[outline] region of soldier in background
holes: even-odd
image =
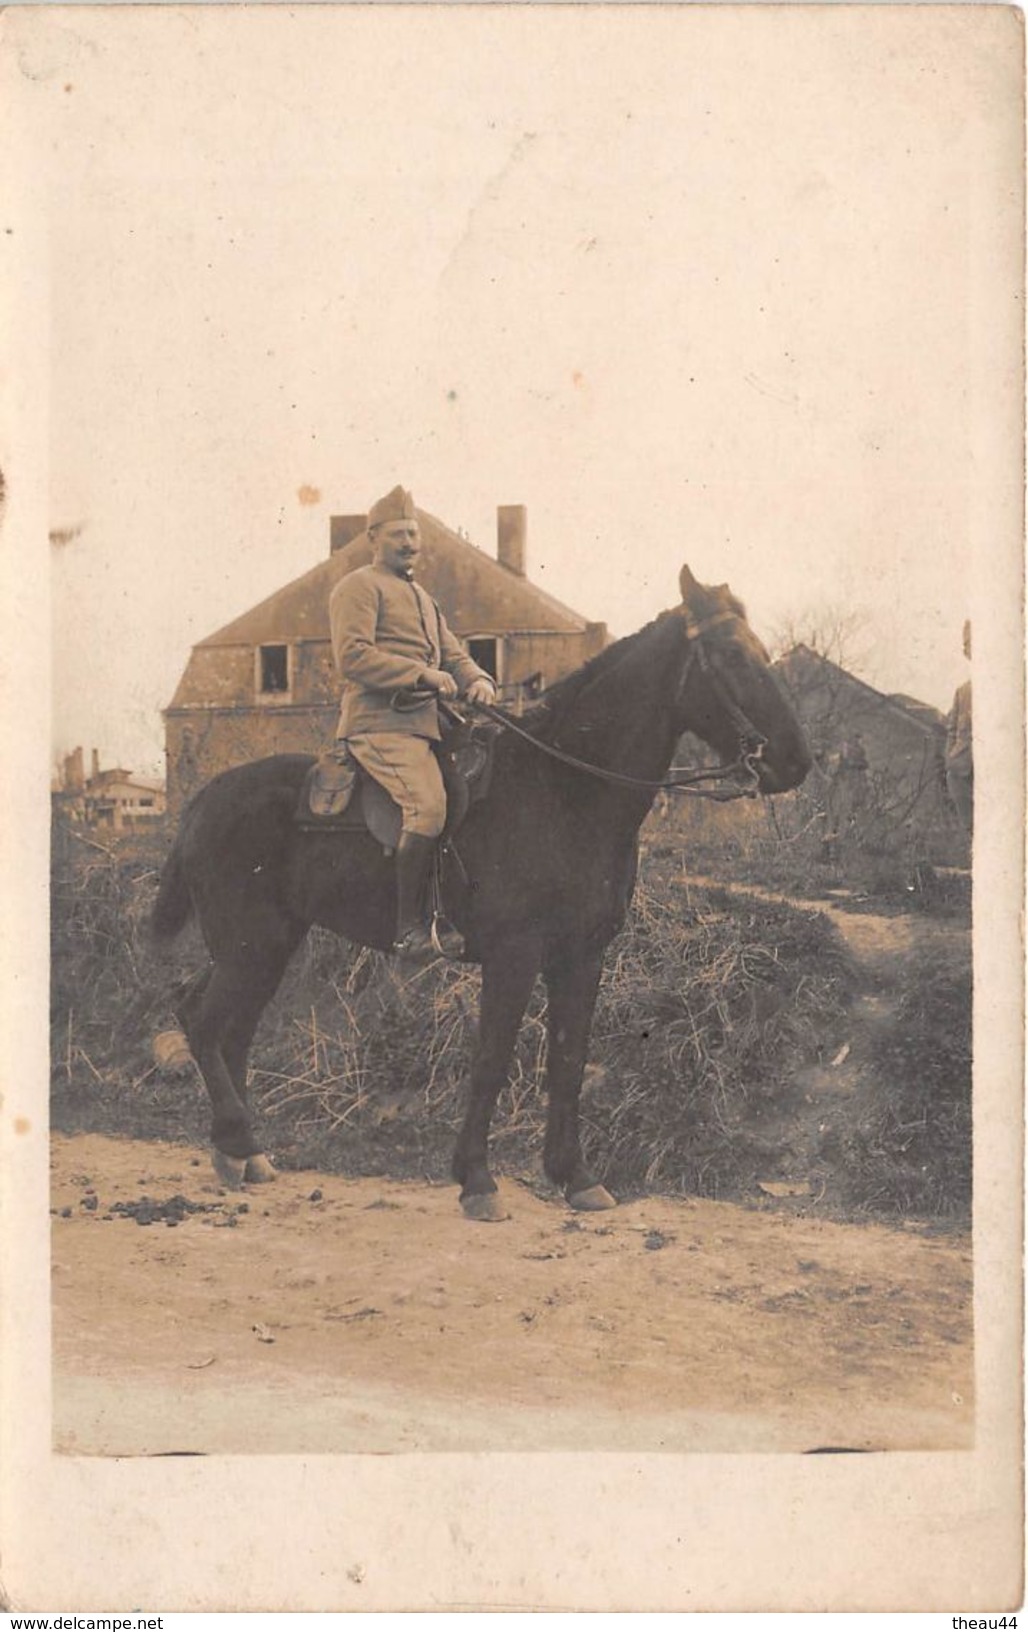
[[[945,761],[947,790],[962,825],[970,834],[973,826],[973,776],[972,697],[971,680],[969,677],[956,691],[948,722]],[[971,662],[971,623],[966,621],[963,627],[963,648],[965,657]]]
[[[854,842],[859,843],[868,800],[868,760],[862,734],[855,730],[841,740],[838,752],[823,769],[826,774],[826,829],[824,837],[824,859],[837,862],[843,859]]]

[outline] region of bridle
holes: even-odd
[[[687,619],[684,628],[690,649],[674,698],[676,709],[681,707],[693,667],[698,664],[718,700],[737,730],[738,758],[730,764],[693,772],[684,767],[672,767],[669,778],[661,780],[640,779],[595,765],[539,740],[501,711],[490,704],[474,704],[475,709],[546,756],[609,783],[653,792],[668,791],[721,801],[756,797],[760,789],[757,766],[767,742],[733,697],[701,637],[711,629],[730,621],[742,621],[738,613],[725,611],[702,620]],[[466,723],[462,715],[443,700],[437,699],[442,710],[457,723]],[[705,788],[700,783],[725,781],[736,778],[732,787]],[[403,708],[403,692],[393,698],[394,706]]]
[[[686,636],[690,643],[689,655],[676,692],[676,705],[681,707],[694,663],[698,665],[719,702],[736,729],[739,758],[732,764],[715,768],[709,775],[722,778],[742,770],[749,784],[736,790],[708,793],[708,797],[730,798],[757,796],[760,778],[755,767],[762,757],[768,739],[758,731],[731,693],[701,637],[711,629],[729,622],[743,622],[739,613],[724,610],[703,620],[688,619],[685,626]],[[687,792],[692,791],[685,781],[670,784]]]

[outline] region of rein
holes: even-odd
[[[686,622],[686,635],[692,646],[676,695],[677,703],[682,697],[694,664],[697,660],[739,733],[739,757],[735,762],[703,771],[689,771],[684,767],[671,767],[671,778],[657,781],[633,777],[580,759],[537,739],[500,710],[489,704],[473,704],[477,710],[545,755],[606,782],[653,792],[670,791],[724,802],[757,796],[759,780],[756,764],[762,756],[767,739],[761,735],[728,692],[699,639],[709,629],[729,621],[738,621],[737,613],[723,612],[700,622]],[[741,772],[748,779],[747,785],[710,790],[697,785],[703,782],[724,780]],[[457,722],[466,723],[460,713],[442,699],[437,699],[441,710]],[[394,706],[403,707],[400,693],[393,700]]]
[[[664,790],[721,800],[755,796],[758,777],[752,763],[760,757],[763,745],[759,744],[752,753],[741,754],[739,760],[728,766],[721,766],[705,771],[688,771],[683,767],[672,767],[673,779],[655,780],[640,779],[584,761],[537,739],[491,705],[479,704],[478,709],[505,729],[517,736],[545,755],[606,782],[654,792]],[[696,786],[699,782],[721,780],[741,770],[751,778],[752,785],[746,788],[711,790]]]

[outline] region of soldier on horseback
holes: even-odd
[[[337,670],[343,683],[337,742],[393,797],[403,816],[397,855],[398,909],[394,949],[402,958],[417,959],[433,954],[433,944],[424,922],[423,903],[436,840],[446,821],[446,799],[441,771],[432,745],[441,739],[438,703],[459,696],[471,704],[495,702],[493,679],[473,661],[450,630],[437,604],[413,578],[421,546],[420,530],[411,494],[398,485],[370,509],[367,530],[373,549],[373,562],[344,576],[334,588],[329,603],[332,643]]]

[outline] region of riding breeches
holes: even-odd
[[[428,739],[403,733],[361,733],[345,739],[352,755],[398,804],[402,813],[402,831],[434,838],[443,830],[446,817],[446,794],[439,765]]]

